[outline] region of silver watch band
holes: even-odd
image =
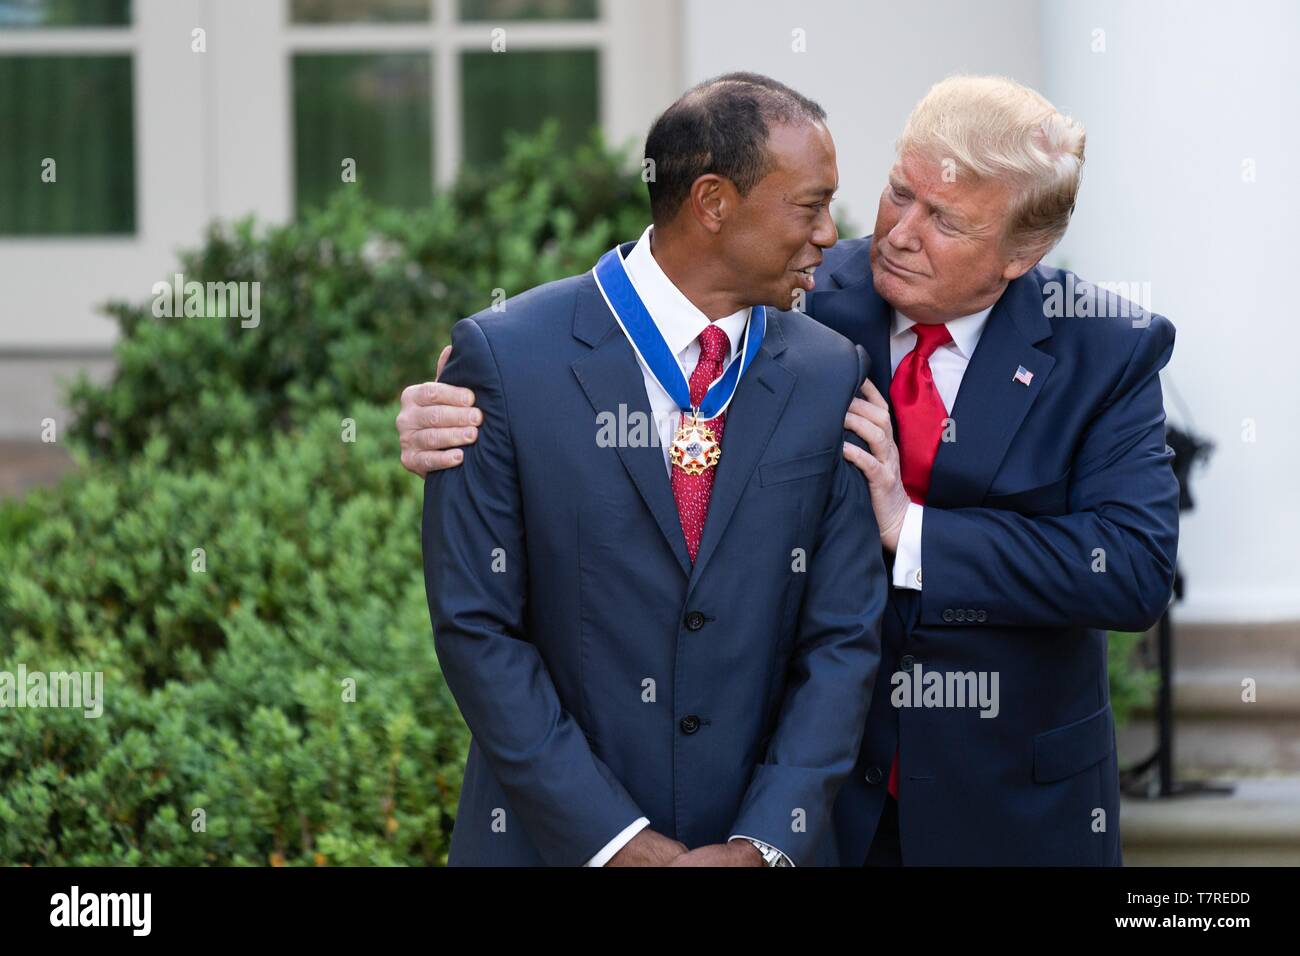
[[[751,838],[746,838],[760,853],[763,858],[765,865],[769,867],[788,866],[790,865],[784,854],[779,850],[761,841]]]

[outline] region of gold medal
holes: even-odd
[[[685,416],[672,442],[669,453],[672,465],[679,468],[688,475],[698,475],[717,465],[720,458],[720,447],[711,428],[692,414],[689,418]]]
[[[764,305],[754,305],[750,309],[738,358],[726,366],[721,375],[709,385],[698,402],[692,402],[690,384],[680,364],[628,275],[622,247],[618,246],[603,255],[593,270],[594,280],[613,316],[638,358],[664,392],[682,412],[683,419],[668,449],[671,466],[682,470],[685,475],[698,476],[717,466],[721,452],[719,443],[722,427],[709,427],[711,422],[720,421],[736,392],[742,378],[761,350],[766,330],[767,314]]]

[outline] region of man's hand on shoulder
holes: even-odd
[[[456,467],[464,460],[460,446],[475,443],[478,435],[477,426],[482,424],[482,412],[474,406],[474,393],[469,390],[434,381],[408,386],[402,393],[400,410],[395,422],[399,437],[402,466],[422,478],[430,472]],[[444,368],[451,354],[451,346],[447,346],[441,354],[437,366],[437,377],[441,377]]]
[[[901,463],[899,450],[893,439],[893,426],[888,402],[868,378],[861,386],[862,397],[852,399],[843,426],[867,443],[868,451],[848,442],[844,442],[843,453],[845,458],[859,469],[868,481],[871,501],[883,547],[891,554],[897,550],[899,538],[910,500],[901,478]]]
[[[686,853],[686,846],[645,826],[604,865],[611,867],[663,866],[672,865],[673,861]]]

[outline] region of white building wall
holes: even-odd
[[[602,59],[602,119],[615,142],[640,141],[653,115],[689,84],[735,68],[766,72],[813,96],[828,110],[839,153],[841,184],[837,215],[869,232],[896,136],[913,104],[935,80],[954,72],[1001,73],[1035,86],[1087,125],[1089,140],[1083,192],[1070,234],[1050,258],[1096,280],[1150,282],[1151,304],[1179,326],[1178,344],[1165,380],[1167,394],[1177,389],[1189,415],[1169,398],[1171,421],[1192,424],[1218,444],[1210,467],[1196,476],[1197,511],[1184,519],[1180,558],[1190,586],[1183,619],[1300,619],[1300,513],[1288,496],[1300,467],[1300,401],[1295,398],[1288,277],[1300,250],[1300,132],[1300,6],[1288,0],[1175,0],[1060,2],[1056,0],[917,0],[904,4],[857,0],[607,0],[614,56]],[[110,344],[115,330],[95,309],[112,296],[140,299],[213,215],[286,218],[292,209],[290,105],[284,0],[136,0],[136,24],[128,32],[67,31],[66,43],[136,52],[138,237],[127,239],[0,240],[0,437],[34,437],[32,421],[57,404],[51,384],[18,374],[39,367],[23,350],[90,357]],[[207,60],[189,52],[189,31],[198,24],[210,29]],[[12,34],[0,37],[0,52],[27,42]],[[1255,181],[1241,178],[1247,160],[1254,162]],[[1096,51],[1098,30],[1104,30],[1105,52]]]
[[[1038,0],[999,0],[995,3],[960,0],[911,0],[902,4],[877,0],[820,0],[796,4],[786,0],[685,0],[685,86],[731,70],[751,70],[771,75],[819,102],[828,111],[828,122],[836,143],[840,180],[839,196],[833,208],[838,219],[847,219],[863,234],[871,232],[880,193],[893,160],[893,144],[914,104],[934,82],[954,72],[1000,73],[1037,87],[1043,79]],[[803,29],[807,52],[793,52],[796,29]]]
[[[1069,234],[1053,256],[1090,279],[1150,282],[1151,306],[1172,319],[1179,333],[1164,381],[1170,421],[1194,427],[1217,444],[1209,466],[1194,476],[1195,511],[1183,517],[1179,557],[1189,585],[1182,620],[1300,620],[1300,513],[1295,494],[1300,467],[1300,408],[1295,367],[1297,315],[1291,287],[1300,253],[1300,6],[1292,0],[1150,0],[1140,3],[1100,0],[1078,5],[1043,0],[1044,93],[1088,126],[1087,159],[1079,204]],[[1094,30],[1104,30],[1105,52],[1094,52]],[[1243,164],[1254,163],[1255,181],[1243,181]],[[1186,415],[1170,395],[1173,388],[1181,395]]]

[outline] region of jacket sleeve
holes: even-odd
[[[1159,619],[1171,598],[1176,558],[1179,488],[1171,466],[1173,454],[1166,444],[1165,417],[1159,374],[1173,353],[1174,326],[1157,314],[1139,339],[1117,384],[1081,438],[1072,463],[1068,515],[1030,517],[995,508],[925,509],[922,530],[922,564],[924,571],[920,617],[921,625],[977,623],[989,626],[1067,627],[1082,626],[1142,632]]]
[[[581,865],[643,814],[610,769],[592,753],[583,730],[563,706],[544,660],[526,631],[527,557],[520,488],[507,404],[499,370],[484,331],[473,319],[465,319],[453,328],[453,353],[441,380],[473,390],[484,417],[478,442],[466,448],[463,466],[433,473],[426,477],[422,538],[426,588],[437,656],[445,679],[480,750],[518,818],[504,820],[506,827],[520,826],[549,865]],[[457,827],[492,826],[494,808],[465,808],[483,819],[457,819]]]
[[[829,838],[835,797],[856,762],[880,659],[880,628],[887,597],[887,584],[878,529],[865,480],[858,470],[839,455],[829,496],[806,567],[808,577],[777,723],[762,763],[756,768],[731,833],[754,837],[782,851],[798,866],[814,864],[819,842]],[[866,355],[858,348],[858,379],[845,401],[844,408],[865,376]],[[844,439],[862,443],[846,431]]]

